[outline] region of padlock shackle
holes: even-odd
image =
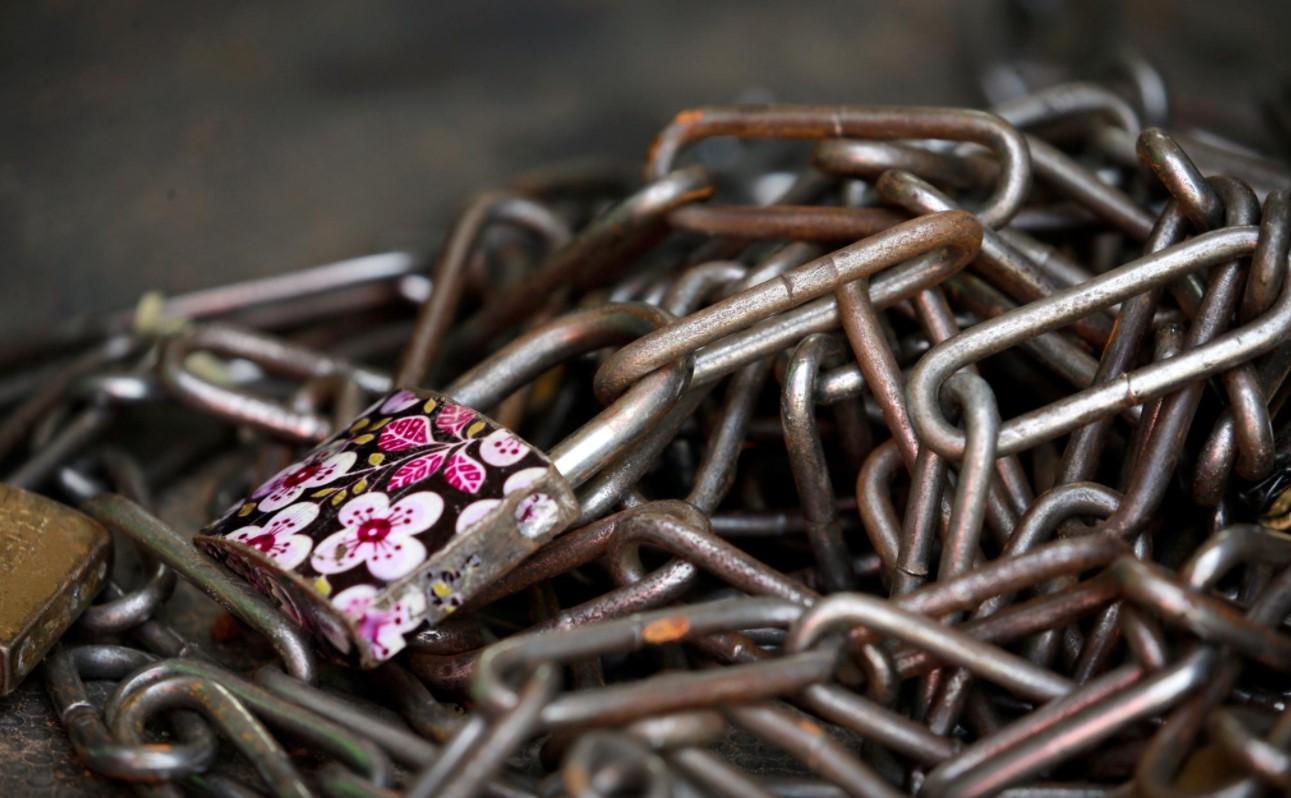
[[[664,449],[675,439],[678,432],[691,418],[715,385],[695,387],[692,375],[691,386],[649,430],[637,439],[632,448],[598,471],[595,478],[584,485],[579,494],[580,518],[575,522],[577,526],[611,511],[627,491],[651,469]],[[781,250],[751,270],[742,263],[723,260],[710,261],[691,267],[677,277],[673,284],[654,301],[674,316],[685,315],[701,305],[711,295],[724,295],[744,287],[752,272],[779,272],[792,266],[795,261]],[[709,473],[712,468],[733,470],[734,462],[725,457],[722,464],[710,463]]]
[[[669,323],[673,316],[659,308],[641,303],[622,303],[566,314],[525,334],[461,376],[444,391],[451,399],[484,412],[542,373],[575,356],[636,339]],[[637,382],[627,393],[552,449],[548,455],[564,477],[575,487],[588,479],[646,431],[668,410],[688,387],[694,360],[688,356]]]
[[[687,357],[682,363],[670,365],[642,379],[611,405],[551,449],[548,454],[554,466],[574,486],[580,485],[613,460],[649,430],[686,391],[693,368],[693,358]]]
[[[657,306],[634,302],[609,304],[597,308],[570,312],[528,331],[455,379],[442,393],[456,401],[483,412],[495,406],[508,396],[545,372],[575,357],[607,347],[625,344],[668,325],[674,318]]]

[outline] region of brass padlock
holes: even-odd
[[[579,515],[574,489],[618,454],[674,403],[689,382],[690,360],[653,374],[546,455],[472,407],[489,407],[560,360],[641,334],[668,321],[667,314],[648,306],[626,305],[571,314],[519,338],[441,393],[405,389],[390,392],[305,457],[277,474],[193,538],[195,543],[273,599],[297,622],[356,664],[371,668],[402,650],[409,632],[450,615],[483,586],[503,575]]]
[[[43,657],[94,598],[107,579],[111,539],[103,525],[76,510],[39,495],[0,482],[0,696],[11,692]]]

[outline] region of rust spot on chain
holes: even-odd
[[[695,123],[701,120],[704,116],[704,111],[701,109],[690,109],[679,112],[674,118],[674,124],[679,125],[686,125]]]
[[[822,727],[808,719],[803,718],[796,724],[801,731],[814,737],[821,737],[824,733]]]
[[[690,623],[688,618],[684,616],[675,616],[654,621],[646,625],[642,633],[643,639],[650,644],[657,645],[681,639],[687,634],[690,628]]]

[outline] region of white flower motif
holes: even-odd
[[[496,507],[502,503],[498,499],[483,499],[466,506],[460,513],[456,522],[455,533],[460,534],[485,517]]]
[[[227,538],[258,550],[285,570],[292,570],[308,557],[313,541],[307,536],[296,533],[314,521],[320,512],[318,506],[307,501],[288,506],[277,513],[264,526],[246,526],[229,533]]]
[[[257,509],[268,512],[284,507],[295,501],[308,489],[323,486],[346,474],[353,467],[358,455],[352,451],[334,454],[325,449],[313,453],[305,460],[287,467],[257,489],[252,495],[252,499],[261,499]]]
[[[407,390],[401,390],[392,394],[381,403],[380,412],[384,414],[392,414],[401,412],[419,401],[419,397],[411,391]]]
[[[515,491],[527,488],[547,473],[548,469],[544,467],[533,467],[523,469],[509,476],[504,484],[503,493],[508,496]]]
[[[480,448],[481,457],[487,464],[497,467],[506,467],[518,462],[530,452],[530,447],[509,431],[505,429],[498,429],[483,439]]]
[[[421,622],[425,614],[425,599],[419,590],[407,590],[397,601],[377,606],[375,600],[379,592],[376,587],[369,585],[356,585],[337,595],[332,604],[353,623],[358,638],[368,641],[370,649],[376,659],[387,660],[405,647],[404,634],[416,628]]]
[[[337,517],[344,528],[321,541],[315,549],[311,561],[312,567],[321,574],[330,574],[346,571],[364,561],[373,577],[389,581],[405,576],[426,558],[426,547],[413,536],[430,528],[441,516],[444,504],[442,498],[433,492],[426,491],[407,495],[392,505],[384,492],[371,492],[352,499],[342,507]]]

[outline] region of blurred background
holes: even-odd
[[[1291,3],[1275,0],[1078,2],[911,0],[898,3],[657,0],[649,3],[563,2],[244,2],[194,3],[130,0],[79,3],[45,0],[0,5],[0,255],[0,336],[7,330],[131,306],[149,288],[172,293],[393,248],[432,251],[454,208],[475,191],[523,170],[563,159],[599,155],[636,168],[652,135],[679,109],[698,104],[772,100],[831,103],[983,104],[1017,90],[1016,75],[991,71],[997,57],[1033,58],[1094,78],[1114,54],[1130,47],[1160,67],[1173,92],[1171,114],[1282,156],[1264,113],[1291,73]]]

